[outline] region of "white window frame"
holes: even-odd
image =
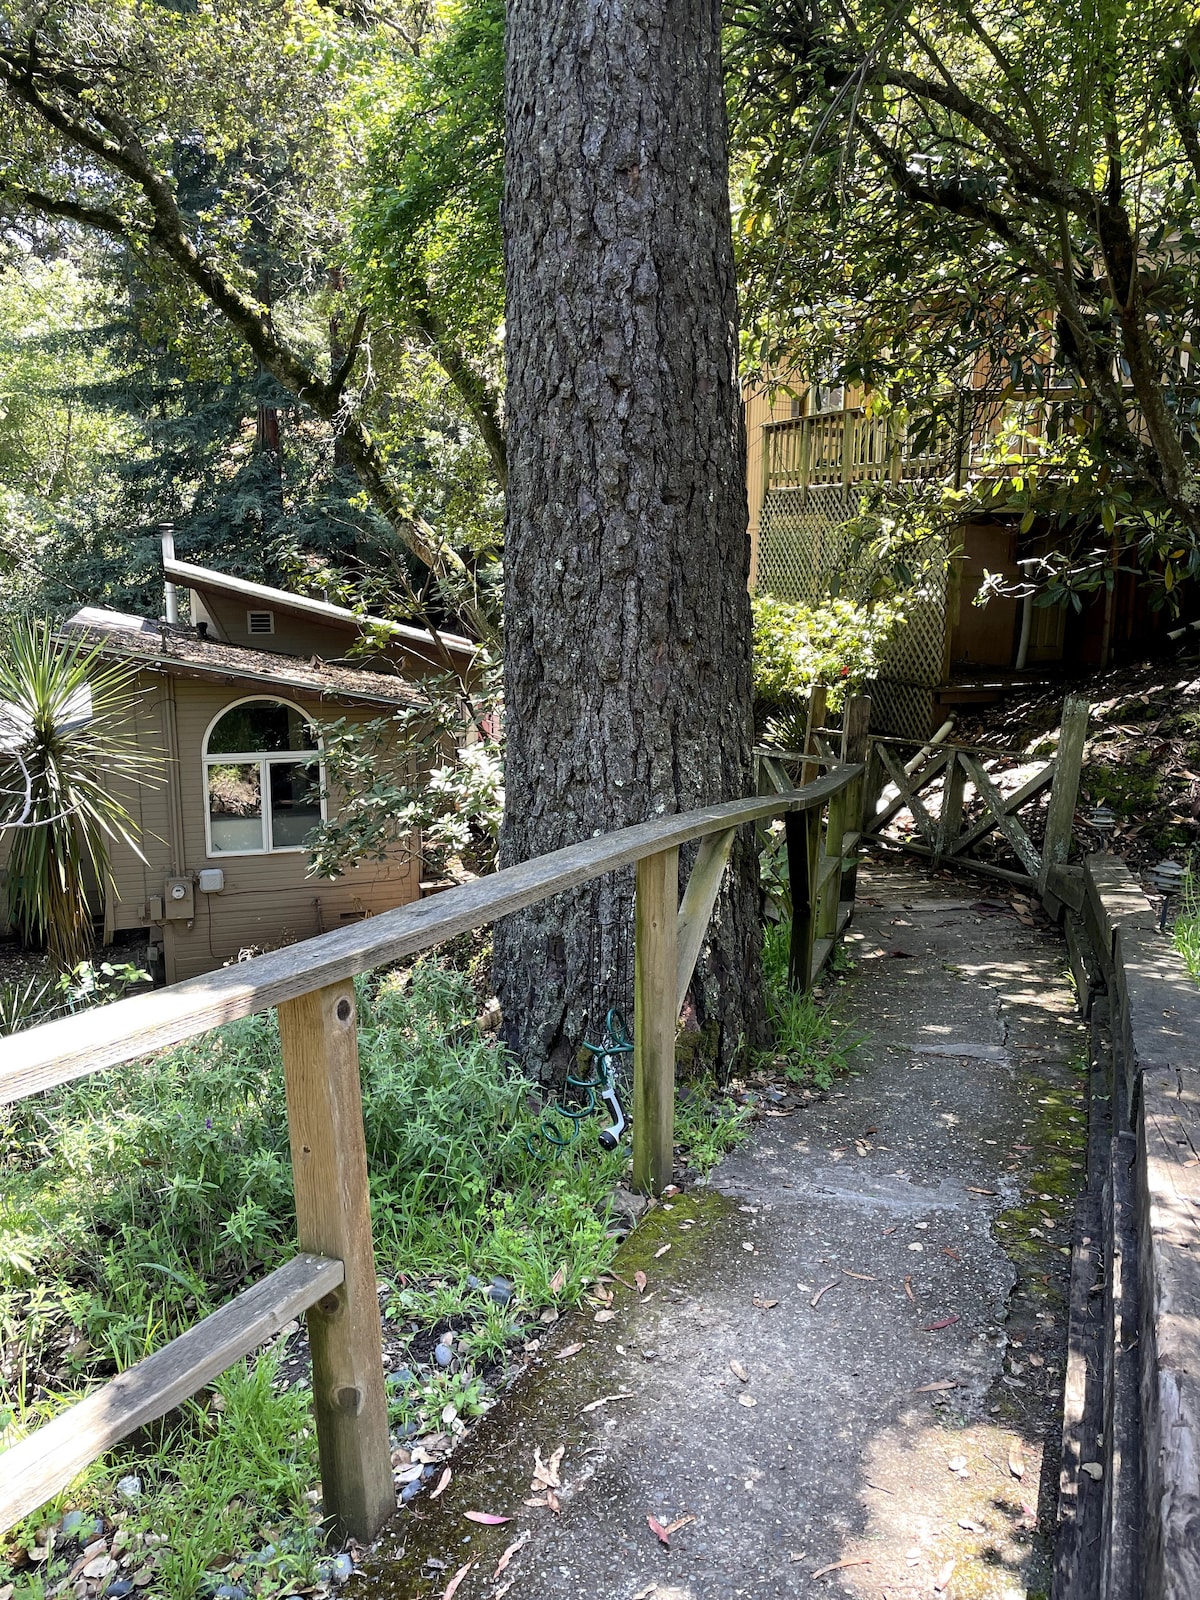
[[[321,823],[328,821],[325,773],[321,756],[322,746],[319,726],[302,706],[281,696],[263,693],[244,696],[223,706],[208,723],[202,743],[201,779],[204,813],[206,858],[215,861],[236,857],[307,853],[308,845],[275,846],[272,841],[269,773],[263,770],[272,764],[293,763],[304,758],[305,752],[257,752],[209,754],[208,745],[213,730],[225,716],[239,705],[265,701],[284,706],[297,712],[311,728],[316,738],[316,750],[308,754],[317,759]],[[208,774],[212,765],[259,765],[261,823],[264,844],[262,848],[246,850],[213,850]]]

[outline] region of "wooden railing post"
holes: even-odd
[[[934,848],[934,863],[939,865],[945,856],[953,853],[953,847],[961,831],[966,772],[958,756],[953,756],[947,769],[944,781],[941,806]]]
[[[865,764],[868,755],[871,700],[866,694],[848,697],[844,707],[841,758],[847,764]],[[865,773],[850,784],[845,792],[844,826],[847,831],[861,834]],[[858,859],[856,846],[855,852],[845,863],[841,877],[839,899],[853,902],[856,894]]]
[[[826,712],[828,691],[824,685],[817,684],[810,688],[803,755],[807,758],[818,756],[817,735],[823,728]],[[806,759],[801,767],[800,782],[802,786],[814,781],[820,773],[820,767],[815,759]]]
[[[344,1263],[343,1285],[312,1308],[307,1317],[313,1369],[313,1401],[326,1517],[336,1538],[373,1539],[396,1508],[382,1361],[381,1328],[370,1217],[368,1178],[358,1059],[355,997],[352,982],[345,979],[278,1005],[300,1248]]]
[[[1064,702],[1038,881],[1039,889],[1044,891],[1051,868],[1066,863],[1069,852],[1090,711],[1089,701],[1081,697],[1068,696]]]
[[[657,1196],[672,1181],[675,1080],[675,1047],[678,1012],[676,1008],[679,854],[677,846],[640,859],[636,865],[633,1142],[633,1179],[636,1190]]]
[[[803,812],[790,812],[785,815],[785,835],[792,914],[788,979],[790,987],[802,993],[810,987],[813,954],[816,932],[816,905],[814,888],[820,831],[820,813],[818,808]]]
[[[824,852],[818,855],[818,884],[816,923],[816,938],[831,939],[836,937],[841,879],[841,865],[834,869],[829,864],[836,860],[840,863],[842,842],[846,829],[846,791],[842,790],[830,798],[826,815]]]

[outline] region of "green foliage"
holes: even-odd
[[[95,963],[85,961],[54,979],[33,976],[23,982],[0,982],[0,1038],[66,1014],[70,1014],[121,998],[134,985],[150,982],[150,974],[130,963],[116,964],[106,961]]]
[[[292,1253],[295,1228],[278,1037],[271,1017],[248,1018],[144,1065],[116,1070],[11,1108],[0,1133],[4,1167],[0,1217],[0,1339],[6,1351],[0,1407],[24,1429],[61,1404],[65,1391],[139,1358]],[[359,982],[363,1095],[378,1269],[394,1286],[388,1310],[412,1334],[454,1319],[466,1365],[452,1376],[432,1375],[397,1399],[397,1418],[438,1425],[446,1404],[468,1420],[486,1404],[479,1377],[545,1305],[569,1306],[613,1254],[607,1197],[626,1157],[601,1151],[591,1129],[569,1157],[546,1163],[528,1151],[540,1114],[533,1091],[504,1050],[474,1028],[475,996],[464,976],[426,959],[407,972]],[[104,1506],[114,1471],[136,1470],[145,1484],[132,1526],[169,1533],[170,1545],[160,1569],[171,1596],[191,1594],[215,1554],[244,1556],[278,1516],[288,1528],[292,1552],[263,1579],[270,1594],[312,1568],[304,1496],[316,1474],[307,1395],[278,1387],[273,1359],[264,1357],[248,1371],[237,1368],[218,1384],[223,1412],[200,1399],[154,1448],[125,1446],[90,1477],[71,1503]],[[509,1277],[516,1293],[507,1308],[492,1304],[466,1282],[471,1274]]]
[[[312,868],[319,876],[336,878],[364,860],[380,859],[419,830],[424,868],[438,874],[451,867],[481,874],[495,869],[504,796],[501,740],[493,731],[501,721],[497,666],[484,660],[478,684],[467,698],[460,680],[452,675],[423,679],[418,702],[364,723],[341,718],[322,726],[323,762],[327,785],[339,795],[336,809],[316,832],[312,848]],[[464,736],[464,703],[474,740],[455,749]]]
[[[852,1054],[861,1041],[847,1026],[834,1018],[826,1007],[819,1006],[810,995],[799,995],[788,984],[789,923],[780,921],[765,926],[763,944],[763,971],[768,1020],[775,1046],[759,1059],[782,1068],[785,1076],[794,1082],[826,1090],[839,1073],[849,1070]]]
[[[1200,886],[1197,881],[1196,869],[1194,861],[1189,864],[1180,898],[1179,909],[1172,926],[1172,937],[1175,947],[1183,958],[1193,981],[1200,986]]]
[[[141,746],[128,716],[137,697],[129,668],[102,662],[101,649],[81,636],[56,638],[47,623],[21,621],[14,626],[0,654],[0,717],[6,737],[0,747],[0,824],[11,836],[8,872],[9,909],[13,926],[25,940],[46,946],[54,963],[66,971],[85,960],[92,941],[89,888],[109,882],[108,844],[119,840],[140,854],[132,817],[112,792],[116,783],[150,782],[155,755]]]
[[[817,684],[830,688],[830,706],[836,710],[847,692],[860,689],[877,672],[881,651],[904,617],[899,603],[892,600],[857,604],[848,599],[833,598],[819,606],[810,607],[758,594],[753,599],[756,716],[761,718],[788,707]]]
[[[752,1130],[754,1108],[750,1103],[737,1101],[707,1076],[691,1082],[677,1097],[675,1138],[687,1151],[688,1165],[705,1175],[728,1153],[747,1138]]]
[[[417,332],[450,327],[477,367],[480,380],[495,386],[499,353],[498,333],[503,315],[503,256],[499,217],[503,190],[504,6],[501,0],[457,0],[438,8],[437,30],[422,53],[395,65],[383,84],[372,84],[372,102],[361,109],[370,131],[365,187],[358,204],[353,241],[353,262],[373,301],[386,316],[408,317]],[[422,327],[429,318],[437,319],[434,329]]]
[[[499,283],[466,248],[471,228],[498,261],[497,155],[485,180],[483,101],[469,90],[470,16],[421,7],[385,18],[310,1],[143,8],[61,0],[0,19],[0,121],[7,151],[0,192],[22,274],[33,252],[86,264],[85,289],[105,314],[80,327],[104,359],[62,373],[74,419],[110,419],[123,440],[87,495],[50,515],[41,489],[16,495],[7,545],[15,562],[26,546],[29,521],[50,532],[45,558],[25,574],[36,597],[55,609],[83,599],[157,611],[156,522],[174,521],[181,553],[266,581],[315,581],[314,568],[353,588],[375,581],[401,615],[440,603],[421,587],[426,563],[467,574],[461,602],[472,617],[492,603],[489,574],[473,583],[499,542],[496,482]],[[387,212],[399,187],[412,189],[410,208],[356,255],[350,243],[366,195],[385,187]],[[4,512],[3,430],[0,426],[0,512]],[[363,182],[364,153],[379,179]],[[404,269],[406,251],[424,275]]]
[[[754,369],[869,385],[910,455],[940,453],[950,482],[963,444],[984,476],[969,497],[950,492],[948,510],[1002,512],[1021,520],[1028,579],[1053,601],[1104,585],[1115,542],[1125,560],[1153,574],[1162,598],[1200,570],[1195,377],[1189,354],[1200,275],[1200,146],[1196,134],[1200,39],[1194,7],[1023,8],[1005,0],[968,0],[896,9],[884,0],[859,0],[819,15],[801,4],[738,0],[728,40],[736,172],[735,233],[739,244],[747,354]]]

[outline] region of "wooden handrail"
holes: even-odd
[[[130,1433],[163,1416],[325,1297],[335,1294],[344,1280],[343,1262],[303,1253],[270,1273],[190,1329],[0,1454],[0,1530],[6,1530],[68,1485],[81,1470]]]
[[[313,1362],[313,1399],[326,1519],[337,1536],[373,1539],[395,1508],[359,1077],[354,975],[409,956],[622,867],[636,864],[636,894],[633,1167],[636,1186],[659,1194],[672,1173],[676,1026],[738,827],[783,814],[793,830],[799,813],[816,850],[823,807],[831,801],[825,851],[832,861],[819,885],[807,875],[802,893],[813,901],[801,986],[813,981],[812,930],[821,923],[818,969],[850,912],[839,903],[840,866],[857,841],[845,821],[860,810],[868,701],[851,700],[847,717],[861,723],[861,741],[843,739],[842,765],[801,787],[667,816],[575,844],[371,919],[184,983],[32,1029],[4,1041],[0,1103],[29,1096],[196,1036],[225,1022],[278,1007],[300,1257],[0,1456],[0,1470],[15,1468],[14,1486],[0,1490],[0,1530],[40,1504],[108,1446],[204,1384],[304,1307]],[[678,848],[702,840],[682,902],[678,895]]]
[[[207,975],[33,1028],[5,1040],[0,1079],[0,1103],[11,1102],[180,1042],[235,1019],[257,1013],[317,989],[417,953],[594,878],[663,851],[762,818],[818,809],[862,773],[858,766],[841,767],[796,790],[674,814],[572,845],[419,901]]]

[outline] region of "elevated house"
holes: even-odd
[[[794,394],[753,388],[746,397],[752,588],[792,600],[815,604],[830,592],[831,582],[870,578],[848,526],[858,512],[865,487],[891,484],[897,500],[934,479],[959,489],[981,475],[986,449],[1013,408],[1024,406],[1030,431],[1050,425],[1069,399],[1045,392],[1030,402],[984,396],[954,398],[940,415],[907,432],[887,415],[872,415],[864,391],[838,385],[799,386]],[[941,557],[940,572],[908,606],[906,622],[888,646],[872,693],[875,730],[922,739],[963,708],[992,702],[1016,689],[1147,653],[1162,638],[1164,619],[1150,609],[1146,590],[1114,553],[1110,584],[1075,608],[1066,604],[1036,606],[1029,597],[993,596],[984,607],[973,603],[987,571],[1014,583],[1022,578],[1021,559],[1044,553],[1054,535],[1042,521],[1023,531],[1018,514],[967,515],[930,553]]]
[[[146,930],[153,960],[167,983],[204,973],[237,958],[242,951],[276,947],[417,899],[421,892],[419,838],[397,846],[385,861],[365,863],[333,881],[311,876],[306,840],[323,817],[336,815],[340,796],[323,781],[314,782],[320,761],[322,723],[335,719],[365,722],[419,701],[419,679],[451,668],[468,672],[476,649],[469,640],[357,614],[349,609],[176,560],[167,539],[164,560],[169,622],[84,606],[63,627],[84,632],[100,644],[105,655],[132,667],[138,696],[129,714],[140,746],[162,752],[162,784],[124,784],[119,795],[137,825],[144,859],[119,842],[109,849],[114,885],[103,897],[105,940],[122,930]],[[367,630],[384,648],[369,658],[351,658],[352,648]],[[189,590],[190,625],[178,622],[178,590]]]

